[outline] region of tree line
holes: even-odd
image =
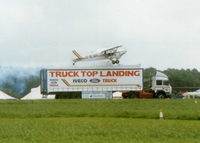
[[[200,88],[200,72],[196,69],[177,69],[169,68],[169,69],[162,71],[160,72],[162,72],[168,76],[169,78],[170,83],[173,89],[173,91],[177,91],[177,92],[181,91],[185,92],[186,91],[193,91]],[[144,81],[148,81],[149,78],[154,74],[155,74],[156,70],[155,68],[148,68],[144,70]],[[144,83],[145,87],[146,87],[150,84],[148,83]]]
[[[160,72],[162,72],[169,76],[170,83],[172,86],[174,91],[178,91],[176,92],[183,91],[193,91],[200,88],[200,72],[196,69],[172,69],[170,68],[168,69]],[[34,88],[40,85],[40,79],[39,72],[38,72],[34,75],[24,76],[8,75],[4,81],[5,82],[1,82],[0,87],[0,89],[6,93],[15,97],[19,98],[24,96],[30,92],[32,88]],[[152,67],[150,68],[144,69],[144,87],[149,87],[150,83],[150,78],[155,74],[156,70],[156,69]]]

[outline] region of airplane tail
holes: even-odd
[[[75,56],[79,59],[80,59],[84,58],[75,50],[71,51],[73,52]]]

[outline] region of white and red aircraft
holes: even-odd
[[[103,60],[107,59],[111,60],[113,64],[119,64],[119,60],[121,57],[123,55],[128,51],[126,50],[120,47],[123,47],[121,46],[122,45],[118,46],[108,49],[99,51],[98,53],[93,54],[85,56],[82,56],[75,50],[72,51],[75,55],[77,58],[73,60],[73,64],[74,66],[76,62],[81,61],[99,60]]]

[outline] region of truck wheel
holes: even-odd
[[[163,93],[158,93],[157,96],[157,98],[166,98],[166,95]]]

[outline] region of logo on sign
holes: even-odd
[[[87,83],[87,79],[73,79],[73,83]]]
[[[58,79],[50,79],[50,83],[53,84],[57,84],[58,83]]]
[[[98,83],[102,80],[98,79],[94,78],[95,79],[90,79],[90,82],[93,83]]]

